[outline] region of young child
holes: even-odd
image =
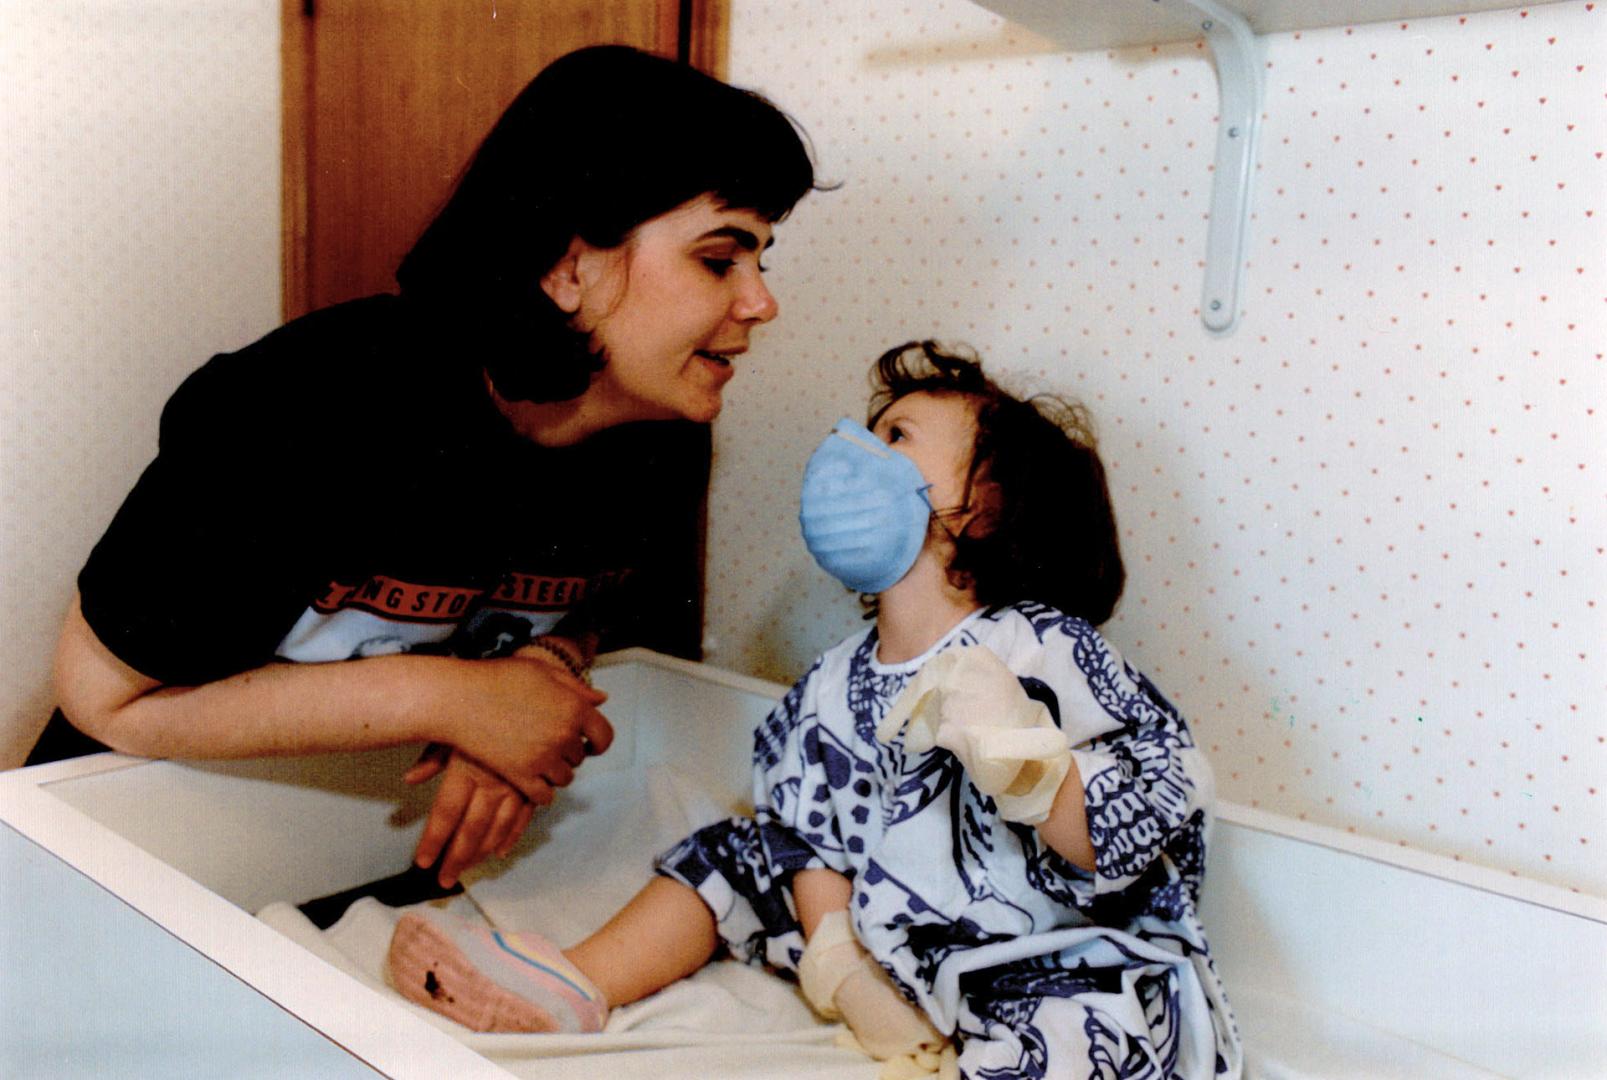
[[[876,623],[821,655],[755,733],[755,814],[705,827],[660,857],[651,883],[595,935],[565,951],[533,934],[503,935],[434,915],[405,915],[398,925],[387,963],[401,993],[479,1030],[600,1030],[610,1007],[634,1001],[696,971],[719,950],[799,975],[806,998],[827,1018],[842,1017],[867,1052],[882,1060],[933,1052],[951,1040],[966,1077],[1216,1077],[1240,1073],[1239,1040],[1197,916],[1210,772],[1176,709],[1093,628],[1111,614],[1125,580],[1104,472],[1083,412],[1053,400],[1013,398],[986,377],[977,363],[924,342],[895,347],[878,360],[869,430],[845,419],[810,459],[799,513],[807,545],[823,567],[870,600]]]

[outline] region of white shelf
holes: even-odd
[[[1184,5],[1147,0],[975,0],[981,6],[1071,50],[1116,48],[1193,41],[1202,37],[1198,19]],[[1257,35],[1378,22],[1402,22],[1440,16],[1537,7],[1542,4],[1521,5],[1504,0],[1228,0],[1222,5],[1242,15]]]
[[[1220,106],[1204,279],[1198,311],[1208,333],[1230,335],[1238,322],[1243,284],[1263,97],[1264,38],[1266,34],[1370,22],[1404,22],[1419,18],[1510,8],[1509,3],[1468,0],[1180,0],[974,0],[980,6],[1072,50],[1145,46],[1205,39],[1217,71]]]

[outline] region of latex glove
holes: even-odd
[[[1010,669],[987,646],[975,645],[948,649],[927,663],[912,679],[877,727],[877,739],[888,744],[908,726],[903,745],[912,753],[923,753],[938,745],[956,755],[977,790],[994,797],[1003,819],[1037,825],[1047,818],[1059,788],[1071,765],[1069,742],[1044,705],[1029,698]]]
[[[957,1054],[952,1044],[946,1044],[938,1051],[922,1051],[884,1060],[878,1075],[878,1080],[951,1080],[961,1080],[957,1064]]]
[[[800,982],[807,1001],[824,1019],[843,1019],[852,1032],[860,1049],[880,1061],[939,1051],[948,1040],[931,1025],[924,1012],[906,1000],[883,969],[856,940],[847,911],[839,910],[823,915],[806,945],[799,967]]]

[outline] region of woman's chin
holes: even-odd
[[[687,409],[682,414],[683,418],[696,423],[711,423],[721,412],[724,403],[717,397],[711,401],[705,402],[698,406]]]

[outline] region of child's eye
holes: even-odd
[[[902,440],[906,435],[899,426],[895,424],[889,427],[887,437],[887,441],[890,445]]]
[[[717,277],[725,277],[735,265],[734,259],[707,257],[702,260],[705,266]]]

